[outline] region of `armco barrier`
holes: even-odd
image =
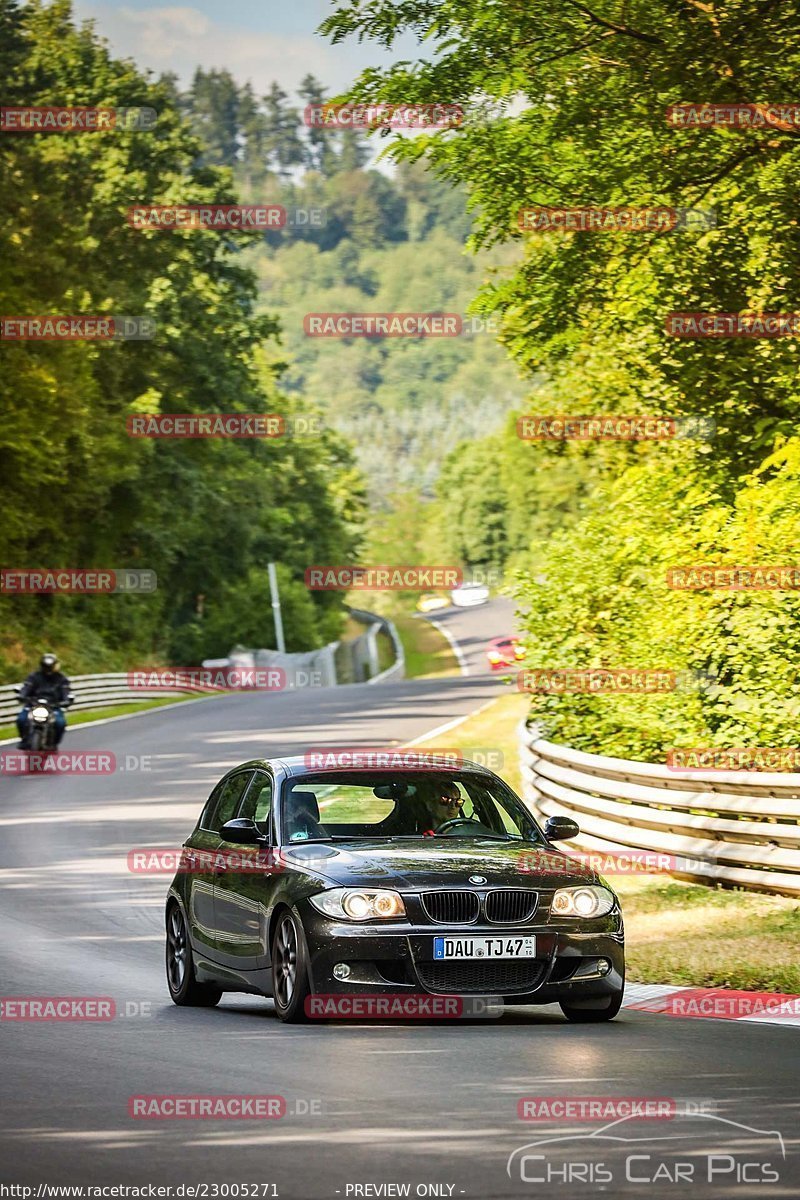
[[[518,731],[524,797],[538,817],[569,816],[579,824],[581,833],[571,847],[611,854],[634,849],[680,857],[680,869],[674,872],[678,877],[800,897],[800,774],[735,771],[674,771],[666,766],[590,754],[547,741],[523,722]]]
[[[351,617],[367,626],[366,633],[355,641],[365,645],[366,661],[364,672],[360,677],[370,684],[403,678],[405,673],[405,661],[403,647],[395,626],[391,621],[368,612],[350,607]],[[394,662],[381,672],[378,638],[382,634],[392,642]]]
[[[72,709],[109,706],[141,700],[185,694],[197,694],[197,688],[177,688],[168,691],[162,688],[146,689],[129,687],[127,673],[111,673],[69,677],[71,689],[76,700]],[[1,685],[0,690],[0,722],[7,723],[14,719],[20,706],[14,694],[14,685]]]
[[[301,686],[333,686],[346,680],[337,680],[335,653],[337,646],[347,646],[349,643],[332,643],[317,650],[304,653],[282,654],[274,650],[247,650],[237,645],[226,659],[205,661],[204,666],[229,666],[258,668],[281,667]],[[359,610],[352,610],[354,617],[368,626],[366,632],[356,640],[363,662],[357,669],[356,681],[378,682],[402,677],[404,673],[404,656],[401,642],[394,626],[390,621]],[[135,701],[180,695],[198,695],[198,688],[130,688],[126,672],[78,676],[69,676],[71,689],[75,698],[73,708],[103,707]],[[0,723],[7,724],[15,718],[20,706],[14,694],[14,684],[0,685]],[[380,632],[386,632],[394,646],[395,662],[387,669],[379,673],[377,638]]]

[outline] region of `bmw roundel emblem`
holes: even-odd
[[[487,881],[485,877],[481,875],[476,875],[469,876],[469,882],[478,885],[485,884]]]

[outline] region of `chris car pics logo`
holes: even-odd
[[[590,1195],[600,1186],[628,1184],[665,1189],[659,1195],[691,1195],[699,1186],[711,1184],[722,1190],[749,1185],[756,1187],[780,1182],[786,1156],[784,1140],[779,1131],[759,1128],[703,1111],[678,1116],[668,1111],[662,1121],[634,1113],[610,1122],[590,1132],[551,1135],[532,1141],[512,1152],[506,1165],[509,1178],[533,1188],[572,1185],[571,1195]],[[735,1196],[739,1192],[719,1190],[713,1194]]]

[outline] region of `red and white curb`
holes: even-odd
[[[700,1018],[774,1024],[800,1027],[800,996],[770,992],[752,992],[719,988],[703,988],[689,986],[626,984],[622,1008],[690,1019]]]

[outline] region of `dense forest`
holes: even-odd
[[[204,161],[232,169],[239,195],[246,201],[281,204],[299,222],[268,234],[247,250],[246,260],[258,278],[260,309],[279,315],[286,365],[281,387],[319,405],[329,423],[351,441],[366,479],[371,508],[379,515],[394,506],[393,493],[410,487],[430,498],[442,459],[462,439],[488,434],[529,390],[480,317],[474,318],[476,333],[455,339],[316,339],[306,336],[302,320],[308,312],[467,312],[487,275],[505,276],[518,255],[513,247],[475,255],[466,250],[473,223],[463,188],[438,180],[419,163],[399,163],[389,176],[381,168],[380,146],[373,146],[361,131],[305,127],[305,106],[319,104],[326,94],[321,83],[308,75],[293,98],[275,85],[261,98],[247,84],[239,85],[228,72],[197,70],[189,90],[175,92],[175,99],[204,145]]]
[[[529,667],[671,667],[682,683],[662,695],[534,695],[532,712],[550,734],[587,749],[661,758],[669,745],[792,745],[798,740],[800,608],[797,590],[672,590],[668,571],[688,564],[796,565],[800,490],[797,337],[676,339],[665,328],[672,311],[797,313],[800,308],[800,229],[795,212],[800,181],[800,130],[780,115],[746,123],[670,123],[668,106],[679,104],[783,104],[796,88],[800,38],[794,6],[731,0],[711,5],[637,0],[623,8],[548,2],[529,8],[476,3],[377,0],[368,7],[342,5],[322,26],[334,43],[356,35],[388,47],[411,30],[426,44],[426,60],[363,73],[350,90],[362,103],[461,103],[466,117],[459,130],[394,138],[390,154],[401,164],[425,162],[443,180],[465,189],[476,220],[474,247],[516,246],[518,267],[481,289],[481,311],[502,319],[502,344],[537,388],[530,407],[535,414],[650,414],[713,419],[716,437],[652,442],[521,442],[510,419],[504,432],[457,447],[441,472],[438,496],[415,531],[428,529],[440,551],[506,567],[521,607]],[[683,206],[713,211],[716,219],[687,230],[531,232],[520,228],[519,211],[535,206],[588,206]]]
[[[800,308],[800,228],[796,219],[800,134],[790,120],[677,127],[665,118],[670,105],[791,99],[800,52],[795,13],[781,5],[633,2],[620,23],[589,7],[546,0],[537,10],[416,0],[338,6],[322,30],[334,43],[355,35],[388,46],[409,30],[425,40],[426,59],[365,72],[350,92],[358,101],[462,104],[466,119],[456,128],[403,135],[306,128],[301,111],[324,98],[324,84],[308,76],[292,97],[275,85],[264,96],[223,70],[198,70],[188,87],[171,76],[155,81],[112,56],[90,27],[77,28],[66,0],[48,6],[0,0],[2,59],[8,102],[148,105],[160,114],[154,132],[0,138],[0,284],[7,312],[133,312],[156,320],[152,343],[4,343],[0,456],[5,503],[0,561],[13,565],[149,566],[160,578],[156,596],[0,598],[0,669],[11,678],[43,640],[69,655],[71,670],[108,667],[148,657],[187,662],[225,651],[233,640],[272,642],[264,563],[279,561],[290,647],[307,648],[338,635],[343,598],[305,591],[302,570],[311,561],[455,561],[502,570],[519,603],[528,667],[641,667],[676,670],[681,685],[667,695],[533,695],[532,711],[548,732],[582,747],[659,758],[671,744],[786,745],[797,739],[800,608],[796,590],[676,590],[667,583],[673,567],[698,563],[784,566],[796,563],[800,489],[796,337],[674,338],[666,327],[671,312],[797,312]],[[260,442],[172,442],[129,439],[124,420],[132,411],[318,414],[322,435]],[[450,339],[313,339],[303,333],[304,314],[323,311],[473,311],[500,331]],[[650,441],[523,441],[516,432],[520,414],[645,414],[712,421],[714,436]],[[138,232],[125,224],[126,207],[141,202],[279,203],[298,219],[267,233]],[[678,229],[536,231],[518,219],[523,208],[579,205],[681,207],[713,211],[715,220]]]
[[[77,26],[67,0],[47,6],[0,0],[0,29],[7,104],[77,104],[152,108],[159,115],[154,127],[67,136],[40,134],[0,138],[0,288],[6,313],[122,313],[148,316],[157,328],[151,343],[23,342],[3,345],[0,446],[5,519],[0,527],[0,562],[8,566],[145,567],[158,575],[158,590],[147,596],[0,595],[0,675],[15,680],[43,644],[59,651],[73,673],[162,660],[188,663],[225,653],[234,642],[274,645],[265,563],[278,561],[288,649],[308,649],[339,636],[344,612],[341,595],[307,592],[302,575],[309,562],[352,562],[364,549],[366,506],[385,511],[403,485],[432,494],[438,460],[465,435],[491,430],[523,392],[517,374],[491,336],[375,343],[305,338],[302,318],[309,309],[371,311],[377,308],[465,312],[481,281],[480,266],[464,251],[471,224],[462,193],[412,165],[387,176],[360,135],[304,128],[301,107],[321,97],[322,85],[307,77],[294,103],[276,86],[261,98],[223,71],[198,71],[186,91],[170,76],[153,81],[128,61],[115,60],[90,25]],[[324,217],[270,234],[132,230],[125,219],[129,206],[143,203],[274,203]],[[270,412],[311,418],[315,435],[260,441],[182,441],[131,439],[125,421],[134,413]]]
[[[142,234],[126,225],[126,208],[142,198],[223,202],[235,200],[230,172],[207,162],[167,83],[150,82],[128,61],[116,61],[89,27],[76,28],[67,2],[44,6],[1,0],[0,25],[5,104],[25,105],[147,106],[159,114],[154,130],[118,129],[92,133],[3,135],[0,141],[0,284],[4,313],[143,314],[155,321],[156,335],[150,342],[4,342],[0,395],[0,468],[4,498],[0,561],[10,567],[144,567],[156,572],[159,588],[150,595],[2,597],[0,669],[15,679],[43,644],[61,653],[70,670],[111,669],[155,656],[185,662],[226,650],[234,638],[267,640],[272,636],[265,563],[279,561],[289,646],[301,648],[336,637],[341,623],[341,597],[308,594],[301,581],[308,561],[348,559],[356,550],[363,510],[361,482],[348,444],[329,427],[317,439],[159,441],[129,438],[125,421],[130,412],[290,412],[308,406],[278,390],[278,321],[257,311],[257,288],[237,246],[211,233]]]

